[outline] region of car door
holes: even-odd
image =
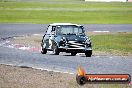
[[[53,46],[54,43],[54,39],[55,35],[56,26],[52,26],[51,35],[50,33],[49,40],[49,47],[52,51],[53,49],[54,44]]]
[[[55,33],[55,29],[56,27],[55,26],[51,26],[49,25],[45,36],[44,39],[44,41],[46,45],[45,45],[47,49],[52,50],[53,48],[54,37]]]
[[[44,36],[44,40],[43,38],[45,48],[48,49],[50,49],[49,39],[50,39],[52,28],[53,27],[49,25],[47,29],[46,34]]]

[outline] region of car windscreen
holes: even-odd
[[[59,35],[64,35],[67,34],[65,35],[70,34],[83,35],[84,33],[83,28],[79,26],[69,25],[62,25],[64,26],[60,25],[62,26],[57,26],[56,31],[58,36]]]

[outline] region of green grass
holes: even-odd
[[[111,53],[115,55],[130,55],[128,54],[132,55],[132,33],[113,33],[115,34],[110,34],[96,35],[92,35],[90,36],[93,43],[93,51],[101,51]]]
[[[108,3],[103,3],[89,2],[85,2],[78,0],[76,1],[72,0],[71,2],[62,0],[63,1],[59,0],[57,1],[35,2],[0,2],[0,23],[45,23],[62,22],[80,23],[83,24],[131,24],[132,22],[132,3],[112,3],[114,2]]]

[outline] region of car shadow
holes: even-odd
[[[73,56],[71,55],[62,55],[65,56]]]
[[[83,57],[87,57],[84,55],[77,55],[73,56],[70,54],[58,54],[61,56],[70,56],[74,57],[76,56]],[[59,56],[51,53],[47,55],[50,55]],[[92,56],[94,56],[93,54]],[[88,56],[87,58],[89,58]]]

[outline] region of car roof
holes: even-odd
[[[72,25],[81,26],[81,25],[69,23],[54,23],[50,24],[51,26],[62,25]]]

